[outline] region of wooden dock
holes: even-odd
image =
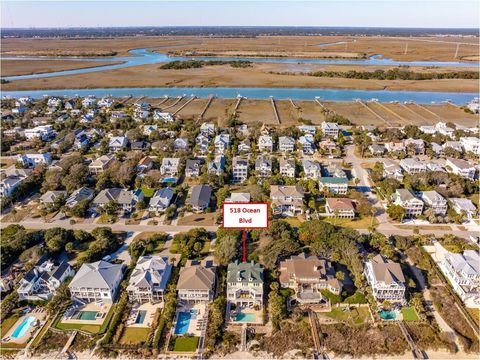
[[[172,104],[162,109],[163,110],[165,110],[171,108],[175,106],[186,97],[184,96],[179,96],[176,101]]]
[[[278,124],[282,124],[281,123],[277,107],[275,101],[273,97],[270,98],[274,114],[274,116]]]
[[[211,95],[208,100],[208,101],[205,106],[201,112],[198,117],[199,120],[201,120],[206,112],[210,106],[212,102],[215,97],[214,95]]]
[[[241,102],[243,99],[242,95],[241,97],[240,95],[237,99],[237,100],[234,107],[233,114],[235,115],[239,107]]]
[[[390,125],[389,122],[380,115],[370,107],[368,105],[361,101],[356,101],[359,103],[370,112],[376,116],[378,118],[384,122],[385,124]]]
[[[176,115],[178,113],[184,108],[191,102],[196,99],[196,96],[193,96],[189,99],[174,112],[173,111],[173,115]]]

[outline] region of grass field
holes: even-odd
[[[150,198],[154,195],[155,191],[155,189],[146,188],[142,188],[142,191],[145,197]]]
[[[359,219],[353,219],[355,220],[347,219],[339,219],[341,218],[336,219],[331,217],[327,218],[324,218],[325,221],[333,224],[337,226],[345,227],[355,229],[368,229],[372,224],[372,217],[370,216],[366,216],[368,217],[363,217]],[[374,226],[378,224],[378,222],[374,217],[373,222]]]
[[[358,325],[362,324],[370,319],[370,315],[369,310],[367,306],[361,306],[363,307],[353,308],[349,311],[346,307],[341,307],[335,308],[329,312],[323,312],[319,314],[335,319],[340,322],[344,322],[352,324]]]
[[[215,224],[215,222],[217,214],[215,212],[213,213],[205,213],[195,214],[189,215],[179,219],[178,221],[178,225],[182,225],[203,226],[210,226]]]
[[[175,339],[175,342],[173,351],[178,352],[195,352],[197,348],[199,340],[199,337],[195,337],[193,336],[191,337],[179,337]]]
[[[418,321],[419,319],[419,318],[414,308],[412,307],[403,307],[401,310],[401,312],[403,316],[403,320],[406,321]]]
[[[137,344],[142,343],[148,340],[148,336],[151,330],[150,328],[134,327],[126,327],[123,332],[121,337],[119,341],[120,344]]]
[[[18,315],[12,315],[4,320],[0,325],[0,337],[2,337],[6,334],[19,318]]]

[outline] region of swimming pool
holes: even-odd
[[[192,316],[193,315],[189,312],[179,312],[178,315],[174,333],[177,335],[183,335],[187,333],[189,328],[190,320]]]
[[[82,320],[87,320],[91,321],[96,320],[97,316],[97,311],[80,311],[77,316],[77,319]]]
[[[251,323],[256,322],[256,314],[250,313],[237,313],[235,317],[235,321],[238,322]]]
[[[379,312],[379,316],[384,320],[395,320],[396,318],[396,312],[392,310],[382,310]]]
[[[13,332],[11,336],[13,338],[17,339],[23,337],[30,328],[34,322],[35,322],[36,318],[32,316],[30,316],[23,319],[23,320],[16,328]]]
[[[177,181],[177,179],[173,177],[169,178],[164,178],[162,179],[162,183],[176,183]]]
[[[147,311],[142,310],[140,311],[139,312],[135,321],[136,324],[143,324],[145,318],[147,313]]]

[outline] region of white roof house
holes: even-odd
[[[103,261],[98,261],[93,263],[84,263],[80,268],[69,285],[71,296],[73,300],[78,300],[82,302],[88,302],[99,301],[107,303],[112,303],[115,299],[119,285],[123,277],[124,265],[117,264],[113,264]]]
[[[127,290],[131,301],[135,301],[140,303],[149,302],[161,301],[162,299],[171,275],[172,266],[169,262],[168,257],[163,257],[150,255],[139,258],[130,278]]]

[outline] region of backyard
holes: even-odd
[[[53,327],[60,330],[79,330],[87,332],[92,334],[103,333],[106,329],[114,312],[115,306],[111,306],[110,309],[105,317],[105,319],[102,324],[103,325],[91,324],[67,323],[61,321],[62,317],[57,320]]]
[[[362,306],[360,307],[338,307],[333,309],[329,312],[323,312],[318,314],[337,320],[339,322],[349,323],[350,324],[359,325],[369,321],[371,318],[370,312],[367,306]]]
[[[183,336],[181,337],[177,337],[174,344],[173,351],[178,352],[195,352],[197,348],[199,340],[199,337],[191,336],[185,337],[187,336]]]
[[[419,321],[419,318],[414,308],[412,307],[403,307],[401,310],[401,312],[403,316],[403,320],[406,321]]]
[[[119,344],[136,344],[143,343],[147,341],[151,330],[150,328],[138,327],[126,327],[123,332],[119,342],[121,343]]]

